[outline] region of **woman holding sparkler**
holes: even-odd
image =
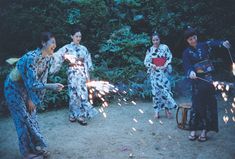
[[[150,75],[151,84],[152,88],[153,100],[153,104],[155,111],[155,118],[160,118],[159,114],[160,110],[165,109],[166,116],[169,118],[173,117],[172,116],[170,110],[177,107],[176,103],[173,98],[172,96],[170,82],[168,78],[167,78],[170,71],[171,73],[171,68],[170,64],[172,59],[172,55],[167,45],[163,44],[160,44],[160,40],[159,35],[155,32],[152,36],[152,40],[153,46],[148,49],[144,62],[145,66],[148,68],[148,72]]]
[[[90,80],[89,73],[89,71],[93,70],[93,68],[90,54],[85,46],[81,45],[80,43],[82,36],[81,31],[78,29],[80,28],[76,28],[72,31],[71,35],[72,41],[71,43],[64,46],[56,52],[53,56],[53,68],[52,66],[50,72],[54,73],[58,71],[61,67],[64,61],[68,61],[69,65],[67,73],[68,75],[68,82],[69,104],[69,120],[72,122],[78,121],[81,125],[87,125],[86,117],[87,118],[88,118],[92,117],[98,113],[98,111],[89,103],[88,98],[88,92],[86,84],[86,82]]]
[[[41,44],[42,42],[42,48],[31,51],[22,56],[17,63],[15,68],[11,72],[7,78],[5,82],[4,90],[6,99],[10,112],[15,124],[18,136],[19,144],[20,151],[24,158],[25,159],[35,158],[40,159],[49,155],[49,152],[45,149],[46,145],[43,137],[39,129],[36,114],[36,107],[40,107],[44,95],[47,88],[48,89],[58,91],[62,90],[63,85],[58,83],[47,83],[47,78],[50,64],[50,60],[56,46],[56,42],[54,37],[50,32],[42,33]]]
[[[211,73],[213,72],[214,68],[211,61],[209,59],[210,54],[212,48],[216,47],[220,47],[224,46],[226,48],[230,48],[230,43],[227,41],[210,40],[205,42],[198,42],[196,30],[192,28],[188,28],[184,33],[184,37],[189,46],[183,53],[183,61],[184,67],[186,74],[192,81],[192,107],[190,115],[190,126],[191,132],[189,136],[189,140],[195,140],[197,139],[196,130],[202,130],[200,135],[197,140],[203,142],[207,140],[207,131],[214,131],[218,132],[218,123],[217,106],[217,102],[215,96],[215,89],[212,83],[212,77]]]

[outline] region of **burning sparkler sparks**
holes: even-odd
[[[68,61],[73,64],[74,64],[78,61],[76,61],[77,57],[75,55],[65,54],[64,57],[64,59]]]
[[[235,77],[235,65],[234,61],[232,57],[232,55],[229,48],[226,50],[228,50],[229,56],[232,63],[232,72]]]
[[[145,112],[141,109],[139,109],[139,112],[142,114]]]
[[[138,122],[137,119],[133,118],[133,121],[137,123]]]
[[[229,85],[226,85],[225,89],[227,90],[225,91],[229,91],[230,88]]]
[[[229,117],[227,116],[223,116],[223,121],[224,119],[225,124],[227,124],[229,120]]]
[[[89,89],[89,95],[90,103],[93,104],[93,96],[95,93],[97,97],[98,96],[99,100],[100,98],[102,102],[102,107],[108,107],[109,104],[108,103],[103,96],[107,95],[110,91],[115,90],[115,91],[117,90],[113,85],[106,81],[89,81],[91,82],[87,82],[86,84]],[[108,115],[104,114],[102,115],[105,117]],[[102,110],[101,112],[103,112]]]
[[[150,125],[151,124],[154,124],[152,120],[149,120]]]
[[[232,108],[230,109],[231,113],[234,113],[234,110]]]
[[[99,112],[106,118],[107,118],[107,114],[104,111],[105,108],[109,106],[109,105],[105,97],[110,93],[116,93],[121,97],[119,98],[118,99],[118,105],[121,106],[122,106],[122,102],[126,103],[124,104],[128,104],[128,100],[125,96],[124,98],[123,95],[126,96],[127,92],[125,91],[119,91],[119,89],[115,87],[115,86],[111,84],[107,81],[90,81],[86,83],[87,88],[88,86],[89,92],[89,100],[91,104],[93,104],[94,96],[98,97],[102,102],[102,108],[99,109]],[[134,105],[138,104],[136,102],[132,100],[131,103]],[[138,122],[136,118],[132,119],[136,122]],[[142,114],[144,113],[143,110],[139,110]]]
[[[102,108],[100,108],[99,111],[101,113],[105,110]]]
[[[235,63],[233,63],[232,66],[232,72],[235,77]]]
[[[135,105],[136,105],[136,102],[132,101],[130,102]]]
[[[235,104],[233,103],[232,102],[232,107],[235,108]]]
[[[105,118],[107,118],[107,116],[105,112],[103,112],[104,119]]]
[[[136,132],[136,128],[132,127],[132,130]]]

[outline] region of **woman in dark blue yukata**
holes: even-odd
[[[41,36],[41,41],[42,47],[32,51],[30,51],[21,57],[17,63],[15,68],[11,71],[5,82],[5,95],[8,106],[15,125],[18,136],[19,144],[19,148],[22,155],[24,159],[29,159],[33,158],[42,159],[50,154],[46,149],[46,145],[43,137],[39,129],[36,113],[36,107],[39,107],[41,105],[46,89],[57,91],[61,91],[63,89],[63,85],[59,83],[47,83],[47,79],[51,57],[56,47],[56,42],[54,36],[49,32],[44,32]]]
[[[184,67],[186,74],[186,76],[190,78],[192,82],[192,107],[190,115],[190,128],[191,132],[189,136],[189,140],[196,140],[197,138],[196,131],[201,129],[201,133],[197,140],[202,142],[207,140],[207,131],[213,131],[218,132],[218,123],[217,102],[215,96],[215,89],[212,83],[212,73],[214,69],[213,65],[209,58],[210,55],[213,48],[217,47],[221,47],[230,48],[230,43],[227,41],[215,40],[211,40],[204,42],[198,42],[196,30],[192,28],[188,28],[184,34],[185,39],[189,46],[183,53],[183,61]],[[205,82],[209,80],[211,82]]]

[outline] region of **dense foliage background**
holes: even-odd
[[[20,57],[27,51],[36,48],[39,44],[39,36],[42,31],[49,30],[55,34],[58,48],[71,41],[70,36],[70,28],[74,25],[79,25],[83,34],[83,38],[82,43],[87,46],[92,55],[92,59],[95,66],[95,70],[92,74],[93,78],[110,81],[120,88],[125,89],[131,88],[134,91],[129,91],[128,96],[145,98],[150,96],[150,90],[149,83],[143,63],[147,48],[151,46],[150,36],[154,29],[161,35],[161,41],[169,46],[173,54],[174,58],[173,62],[174,70],[172,77],[172,82],[174,86],[183,79],[182,64],[181,57],[185,44],[182,37],[183,31],[189,25],[197,28],[200,33],[201,41],[209,38],[228,39],[234,46],[235,38],[235,23],[234,19],[235,15],[235,5],[234,0],[199,0],[195,1],[191,0],[116,0],[0,0],[0,61],[1,65],[0,70],[0,81],[1,79],[0,91],[2,96],[3,84],[4,80],[11,67],[5,63],[5,59],[12,57]],[[229,70],[230,64],[228,61],[228,55],[225,49],[215,50],[214,62],[217,67],[217,77],[224,80],[232,80]],[[46,105],[63,105],[68,99],[65,90],[58,95],[55,95],[50,92],[45,101]],[[65,73],[66,67],[55,76],[49,78],[52,81],[66,83],[66,75]],[[181,91],[174,90],[175,95]],[[178,90],[182,89],[181,85]],[[1,102],[3,98],[1,95]]]

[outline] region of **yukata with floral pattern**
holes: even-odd
[[[210,83],[200,79],[193,79],[195,80],[191,80],[192,84],[192,107],[190,115],[190,120],[189,124],[191,130],[199,130],[214,131],[218,132],[218,120],[217,103],[215,95],[215,90],[214,85]],[[211,50],[216,47],[222,47],[223,41],[217,40],[211,40],[204,42],[199,42],[196,47],[197,48],[189,47],[184,51],[183,56],[183,61],[185,72],[187,77],[189,77],[190,72],[193,71],[196,73],[196,76],[211,82],[213,82],[212,78],[212,74],[213,70],[207,69],[210,71],[201,73],[198,71],[197,73],[195,65],[201,62],[205,61],[205,60],[209,61],[210,59],[209,58],[212,51]]]
[[[173,97],[171,90],[170,82],[168,78],[169,72],[171,68],[170,64],[172,59],[172,55],[167,45],[162,44],[161,43],[157,49],[153,46],[148,49],[144,62],[145,66],[148,68],[148,72],[150,75],[150,79],[152,88],[153,102],[153,106],[156,113],[163,109],[171,109],[176,108],[176,103],[173,98],[172,95]],[[166,58],[166,62],[162,68],[158,67],[156,69],[152,66],[154,66],[153,61],[152,63],[153,58],[164,58],[162,57]]]
[[[30,113],[27,108],[27,103],[30,99],[37,107],[41,105],[43,97],[45,93],[45,85],[47,81],[47,78],[49,70],[50,60],[50,56],[43,57],[40,49],[36,49],[36,50],[28,52],[28,53],[21,57],[17,63],[15,68],[11,72],[7,78],[5,82],[4,90],[7,103],[17,131],[20,151],[23,156],[31,152],[35,152],[35,146],[46,147],[44,139],[39,129],[39,125],[38,125],[36,113],[36,109]]]
[[[51,68],[50,72],[54,73],[58,71],[61,67],[64,61],[64,56],[67,55],[72,55],[74,58],[70,60],[74,60],[73,64],[68,64],[69,66],[67,71],[68,79],[68,92],[70,100],[69,101],[69,113],[70,117],[75,118],[83,117],[88,118],[95,116],[98,112],[89,102],[88,99],[88,90],[86,85],[86,81],[89,80],[89,71],[93,70],[93,68],[90,54],[85,46],[79,44],[71,43],[64,46],[55,53],[54,52],[53,59],[53,65]]]

